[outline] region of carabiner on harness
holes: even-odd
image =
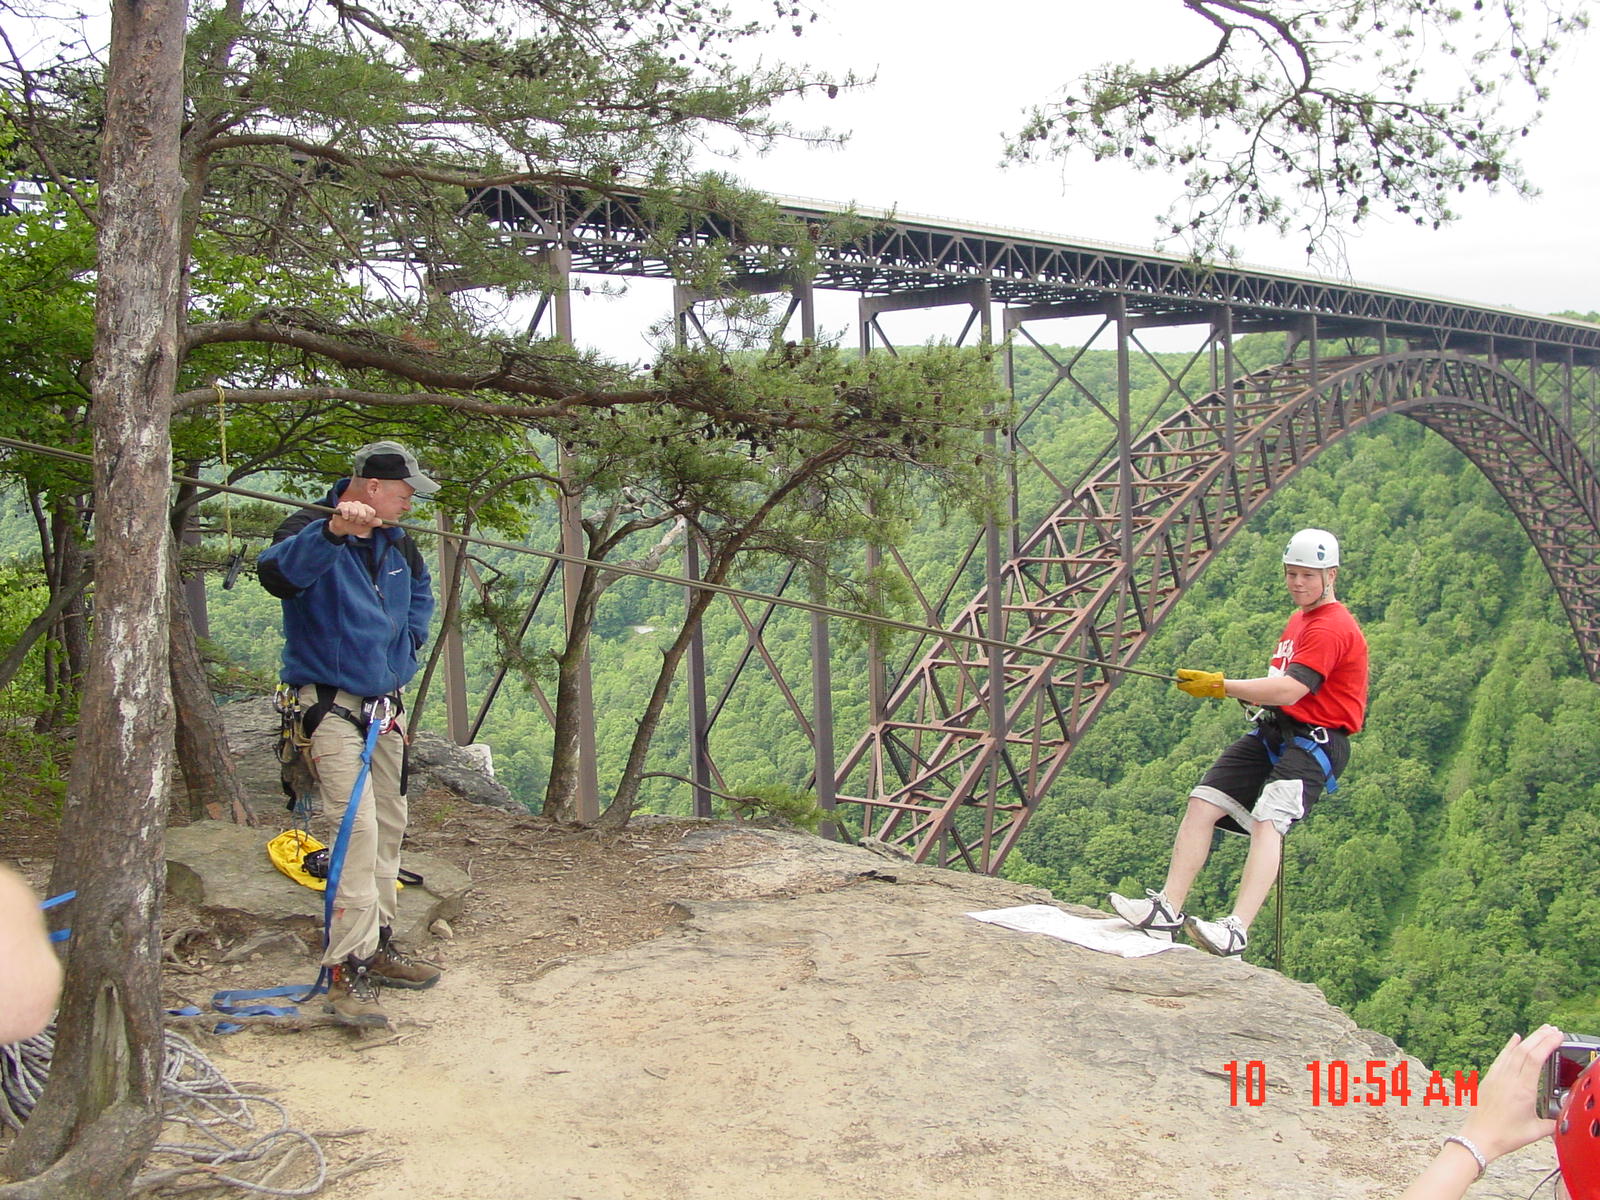
[[[369,699],[363,706],[361,713],[364,725],[377,722],[380,734],[387,733],[397,728],[397,710],[393,695],[385,695]]]

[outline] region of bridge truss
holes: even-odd
[[[800,280],[769,247],[753,247],[743,290],[786,293],[800,337],[815,336],[817,290],[855,292],[861,351],[894,354],[890,314],[917,309],[949,309],[961,322],[956,342],[992,341],[998,313],[1017,420],[1003,435],[1010,453],[1009,510],[978,533],[939,586],[917,578],[896,555],[867,567],[903,571],[929,626],[1010,643],[1006,652],[951,638],[926,638],[898,663],[869,641],[867,726],[844,753],[832,712],[830,626],[812,617],[809,681],[787,679],[763,641],[775,605],[739,607],[746,641],[727,674],[713,679],[701,644],[688,657],[690,759],[698,812],[709,814],[718,774],[712,731],[737,687],[774,685],[812,748],[812,784],[825,807],[856,811],[859,832],[899,844],[917,859],[994,873],[1119,681],[1184,593],[1265,502],[1323,450],[1383,416],[1401,413],[1437,431],[1485,473],[1518,518],[1552,577],[1591,676],[1600,681],[1600,494],[1592,465],[1600,456],[1600,326],[1282,273],[1197,265],[1159,254],[889,217],[847,244],[824,251],[812,278]],[[473,202],[518,252],[542,255],[559,278],[588,273],[671,278],[672,256],[640,209],[626,200],[495,188]],[[1109,434],[1103,451],[1075,480],[1029,449],[1030,427],[1061,388],[1102,412]],[[1235,339],[1262,330],[1286,333],[1284,362],[1249,373],[1236,364]],[[1179,371],[1145,348],[1152,328],[1198,326],[1201,346]],[[1037,396],[1016,394],[1014,354],[1025,346],[1044,356],[1054,376]],[[1116,394],[1106,396],[1083,381],[1079,363],[1095,347],[1116,351]],[[674,234],[677,246],[738,240],[738,231],[711,218]],[[674,289],[679,336],[695,337],[698,306],[715,297]],[[1134,375],[1155,370],[1165,383],[1160,402],[1136,413]],[[536,317],[570,338],[572,314],[559,290]],[[1038,331],[1066,323],[1082,340],[1063,356]],[[790,217],[825,229],[836,214],[824,207],[787,205]],[[594,815],[596,783],[590,773],[579,806]]]

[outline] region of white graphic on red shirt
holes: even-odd
[[[1293,639],[1286,638],[1279,643],[1270,661],[1268,672],[1268,677],[1280,676],[1285,673],[1288,665],[1293,661],[1294,645]]]

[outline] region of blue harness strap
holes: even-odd
[[[1300,748],[1309,754],[1320,766],[1324,775],[1324,790],[1331,795],[1337,791],[1338,782],[1323,744],[1308,736],[1297,735],[1283,739],[1283,745],[1291,744]],[[1270,741],[1264,734],[1260,725],[1255,725],[1250,733],[1260,740],[1271,764],[1275,766],[1283,755],[1282,747],[1275,750]]]

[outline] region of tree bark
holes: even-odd
[[[256,823],[240,786],[221,718],[207,682],[176,559],[172,553],[168,565],[169,646],[172,705],[175,718],[175,747],[188,800],[188,814],[191,820],[221,819],[252,826]]]
[[[601,828],[620,829],[626,825],[636,809],[648,751],[663,712],[678,668],[688,648],[693,634],[715,594],[702,590],[697,592],[678,635],[663,654],[663,660],[651,695],[641,716],[630,750],[630,754],[612,800],[601,815],[597,824]],[[723,581],[708,572],[706,578],[717,583]],[[725,567],[716,573],[725,574]]]
[[[594,619],[602,592],[621,577],[616,571],[589,564],[577,571],[578,581],[568,622],[567,639],[557,659],[558,673],[550,771],[541,816],[563,822],[577,820],[581,762],[580,714],[583,703],[582,685]],[[666,517],[643,518],[614,528],[615,508],[592,528],[586,526],[589,536],[583,555],[592,563],[604,562],[611,552],[633,534],[666,522]],[[655,570],[688,525],[680,515],[646,556],[619,564]]]
[[[66,662],[66,686],[75,695],[88,668],[89,654],[88,618],[81,589],[74,600],[68,604],[59,621],[58,637],[64,650]],[[73,580],[83,577],[86,567],[86,555],[79,522],[72,514],[61,513],[57,516],[63,526],[57,586],[68,588]],[[64,500],[59,506],[64,509],[72,502]]]
[[[94,394],[90,417],[94,444],[96,567],[95,625],[82,708],[82,727],[95,735],[77,740],[51,891],[77,890],[77,898],[64,909],[73,929],[50,1081],[5,1164],[7,1175],[22,1182],[0,1187],[0,1197],[124,1196],[159,1131],[163,1034],[160,1004],[160,903],[164,884],[163,833],[172,739],[168,686],[167,588],[162,574],[169,554],[170,406],[177,371],[179,162],[186,12],[183,0],[114,0],[99,174],[101,215]]]
[[[87,616],[82,601],[82,579],[86,559],[78,524],[68,510],[72,501],[57,498],[49,516],[49,532],[52,552],[45,558],[48,584],[52,598],[70,592],[69,598],[59,609],[53,625],[55,643],[47,648],[43,685],[51,700],[50,706],[37,716],[35,730],[42,733],[56,728],[68,718],[77,701],[88,658]]]
[[[571,821],[576,819],[580,748],[581,673],[586,657],[596,604],[601,591],[598,568],[586,564],[582,569],[570,619],[567,638],[557,659],[558,672],[550,768],[541,815],[552,820]],[[602,553],[591,544],[587,556],[593,558]]]

